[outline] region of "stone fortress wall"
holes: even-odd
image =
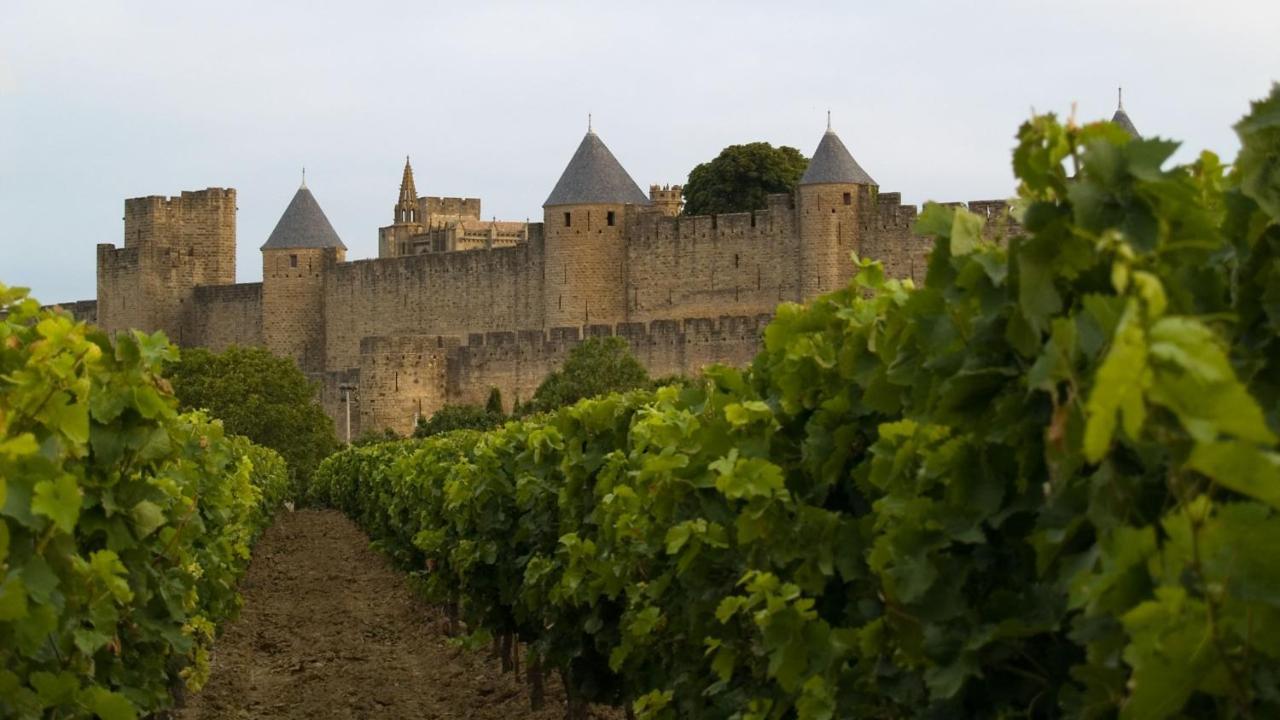
[[[680,186],[651,186],[647,199],[595,135],[590,132],[544,208],[543,222],[479,224],[479,199],[417,197],[408,163],[392,225],[379,229],[379,259],[351,260],[304,184],[265,247],[262,283],[234,283],[235,190],[219,188],[125,201],[125,246],[98,245],[98,299],[71,306],[78,317],[93,314],[106,330],[163,330],[180,345],[224,349],[232,345],[263,346],[293,358],[320,385],[320,401],[345,437],[348,408],[353,436],[364,430],[411,431],[414,421],[449,403],[481,403],[495,386],[507,403],[528,401],[543,378],[586,336],[624,336],[652,375],[695,374],[709,363],[747,364],[759,349],[763,329],[780,301],[803,302],[847,284],[854,254],[883,261],[890,276],[922,278],[931,241],[912,232],[918,208],[901,204],[899,193],[881,193],[829,130],[797,192],[769,196],[765,210],[696,217],[680,216]],[[974,201],[967,205],[1001,227],[1007,215],[1002,201]],[[506,240],[443,246],[440,239],[483,233]],[[350,408],[343,387],[355,387]],[[299,206],[313,216],[294,217]]]

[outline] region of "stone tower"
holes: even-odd
[[[118,248],[108,244],[99,245],[97,267],[98,323],[109,332],[130,329],[150,331],[162,330],[175,343],[182,344],[196,286],[235,283],[236,198],[235,189],[209,188],[201,191],[183,191],[179,197],[150,196],[125,200],[124,214],[124,247]]]
[[[877,184],[856,161],[829,125],[799,183],[796,194],[799,231],[799,276],[800,300],[806,301],[818,295],[843,287],[852,272],[851,253],[858,250],[866,219],[874,217]]]
[[[649,197],[652,210],[666,217],[674,217],[679,215],[683,205],[682,190],[682,185],[650,185]]]
[[[325,333],[324,285],[326,275],[336,264],[344,261],[346,248],[335,231],[304,181],[263,246],[263,282],[262,297],[263,339],[267,348],[276,355],[294,358],[302,370],[315,373],[324,369]]]
[[[628,209],[634,206],[648,206],[649,200],[593,130],[589,130],[544,204],[545,271],[544,314],[546,327],[577,326],[594,323],[615,323],[624,319],[626,310],[625,275],[625,227]]]
[[[409,238],[425,231],[419,214],[418,199],[411,164],[407,155],[398,198],[393,211],[393,224],[379,229],[379,257],[384,258],[401,256],[410,253],[407,243]]]

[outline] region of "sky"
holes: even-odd
[[[1001,198],[1014,193],[1010,156],[1015,130],[1035,109],[1092,120],[1111,117],[1122,85],[1126,110],[1141,133],[1184,141],[1175,161],[1191,160],[1203,148],[1232,159],[1238,147],[1231,125],[1280,78],[1280,1],[1110,0],[971,2],[803,2],[412,2],[167,2],[0,0],[0,283],[27,286],[45,303],[94,298],[96,244],[122,244],[124,198],[214,187],[237,188],[239,282],[260,280],[262,245],[307,172],[307,183],[348,248],[348,259],[375,257],[378,226],[390,224],[405,156],[411,155],[419,194],[480,197],[484,218],[540,221],[542,205],[594,116],[594,128],[641,187],[684,181],[690,169],[732,144],[766,140],[813,153],[831,111],[833,127],[884,192],[900,191],[905,203]]]

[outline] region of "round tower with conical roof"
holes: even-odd
[[[589,130],[544,204],[544,309],[544,322],[547,327],[579,326],[597,323],[615,323],[626,319],[625,268],[626,251],[624,227],[629,207],[650,204],[647,197],[593,130]]]
[[[263,339],[267,348],[276,355],[294,358],[302,370],[315,373],[324,369],[325,338],[324,291],[325,276],[337,264],[344,261],[346,248],[305,183],[305,179],[263,246],[263,289],[262,293]]]
[[[857,162],[833,129],[828,118],[828,127],[799,183],[796,193],[799,236],[799,275],[800,301],[807,301],[821,294],[843,287],[851,276],[853,268],[851,254],[859,249],[865,218],[874,216],[877,184]]]

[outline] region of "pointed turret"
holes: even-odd
[[[1125,111],[1123,107],[1123,103],[1122,88],[1118,88],[1118,107],[1111,121],[1119,126],[1127,132],[1135,139],[1140,139],[1142,137]]]
[[[304,177],[303,183],[286,209],[266,242],[260,249],[265,250],[300,248],[346,248],[311,192],[306,186]]]
[[[592,129],[589,129],[546,201],[544,207],[563,205],[611,204],[625,204],[648,205],[649,199]]]
[[[346,248],[305,183],[305,173],[303,182],[261,250],[263,258],[262,315],[274,321],[263,326],[263,344],[277,356],[293,358],[304,372],[317,372],[323,369],[325,360],[324,287],[326,275],[345,259]]]
[[[867,225],[867,219],[876,217],[876,183],[856,161],[832,128],[829,114],[827,127],[796,189],[800,273],[799,300],[807,301],[823,293],[844,287],[853,272],[852,253],[861,250],[862,233]]]
[[[828,118],[828,127],[813,155],[805,172],[800,181],[799,185],[830,184],[878,185],[865,170],[858,164],[842,141],[830,126]]]
[[[549,328],[620,322],[626,319],[626,301],[619,289],[625,286],[623,271],[626,260],[626,226],[635,206],[648,206],[649,199],[596,134],[588,123],[588,131],[544,204],[544,264],[547,270],[544,300],[544,323]]]
[[[394,218],[396,223],[410,223],[417,222],[417,195],[409,156],[406,156],[406,161],[401,182],[398,201],[396,205]]]

